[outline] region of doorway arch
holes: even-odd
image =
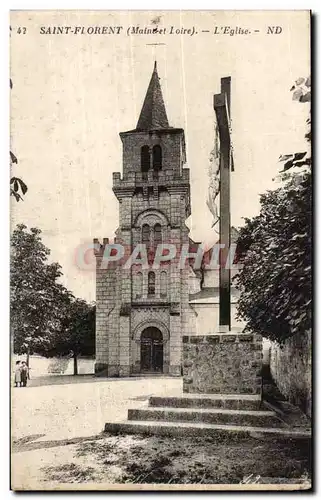
[[[140,364],[141,372],[150,373],[163,373],[163,362],[164,358],[163,345],[163,336],[161,332],[158,328],[153,326],[149,326],[142,331],[140,342],[141,354],[140,358],[141,360]]]

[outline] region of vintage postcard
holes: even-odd
[[[10,67],[11,321],[11,489],[16,490],[306,490],[311,488],[311,371],[312,367],[311,344],[311,90],[310,45],[311,11],[94,11],[86,10],[20,11],[10,12]]]

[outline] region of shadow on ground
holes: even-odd
[[[91,383],[101,383],[105,381],[109,383],[113,382],[122,381],[122,382],[139,380],[143,381],[143,379],[147,377],[140,376],[124,377],[120,378],[118,377],[112,378],[98,377],[93,374],[86,374],[82,375],[47,375],[35,377],[28,381],[28,384],[26,388],[20,387],[13,389],[18,390],[26,390],[30,387],[49,386],[53,385],[57,385]],[[163,376],[157,375],[152,376],[148,376],[148,379],[173,378],[177,380],[178,377]]]
[[[262,372],[262,382],[264,406],[268,409],[274,411],[279,419],[286,427],[294,429],[299,428],[302,430],[309,430],[311,427],[311,420],[299,407],[292,404],[286,400],[277,387],[270,374],[268,367]]]
[[[275,482],[300,482],[303,477],[308,477],[310,473],[309,444],[308,440],[293,441],[249,439],[233,443],[211,438],[178,438],[130,436],[122,435],[116,436],[106,435],[102,438],[92,440],[88,439],[78,443],[74,450],[74,461],[54,467],[47,467],[43,469],[47,481],[68,482],[99,482],[149,484],[238,484],[246,477],[253,475],[263,477],[275,478]]]
[[[88,441],[92,441],[96,440],[103,439],[104,435],[100,434],[95,436],[83,437],[79,437],[68,439],[56,440],[40,441],[36,441],[36,440],[45,436],[45,434],[40,434],[36,435],[33,435],[12,441],[12,453],[16,453],[28,451],[58,447],[69,445],[73,445]]]

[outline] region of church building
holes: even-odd
[[[182,335],[201,334],[205,328],[215,330],[218,320],[218,271],[206,272],[205,278],[188,264],[182,268],[178,264],[180,251],[175,258],[163,263],[156,269],[152,266],[157,246],[161,243],[172,244],[179,250],[185,245],[198,246],[189,237],[189,230],[185,222],[191,213],[189,169],[185,168],[186,156],[184,130],[169,125],[157,70],[156,62],[135,130],[120,133],[123,149],[123,173],[113,173],[113,191],[119,203],[119,224],[114,242],[105,238],[101,245],[95,238],[96,250],[96,374],[110,377],[117,376],[124,377],[141,373],[160,373],[181,376]],[[124,260],[110,262],[104,267],[103,259],[105,246],[112,243],[122,244],[127,259],[137,245],[146,245],[149,265],[123,266]]]

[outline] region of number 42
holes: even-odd
[[[27,30],[26,27],[18,27],[17,32],[19,34],[26,34]]]

